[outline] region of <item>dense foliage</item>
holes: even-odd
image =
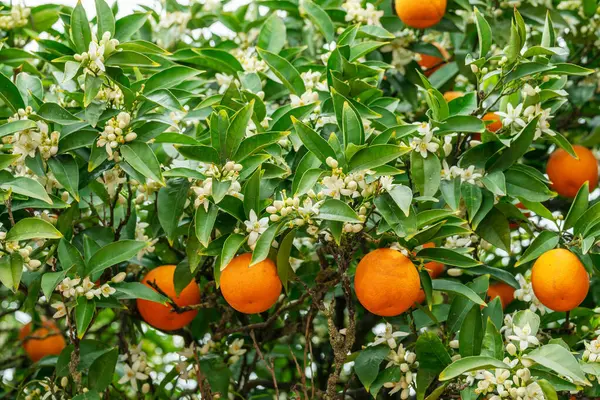
[[[477,1],[339,0],[259,0],[240,6],[217,0],[198,0],[184,6],[172,0],[121,17],[118,7],[96,0],[96,17],[90,18],[84,8],[49,4],[29,8],[14,1],[0,8],[0,399],[227,398],[294,398],[539,399],[598,398],[600,394],[600,312],[597,308],[600,224],[596,159],[579,152],[600,145],[599,117],[600,10],[596,0]],[[427,30],[411,28],[403,13],[431,12],[432,3],[443,5],[444,19]],[[157,279],[141,283],[148,272],[162,265],[176,265],[169,289]],[[545,176],[549,155],[559,148],[564,153],[550,172],[586,177],[581,181]],[[220,277],[240,259],[254,266],[228,275],[226,302]],[[235,311],[265,300],[269,309],[252,315]],[[545,284],[557,277],[570,288],[553,294]],[[401,264],[419,276],[384,272]],[[165,323],[152,322],[161,307],[170,307]],[[361,258],[376,278],[355,271]],[[393,308],[408,303],[398,312],[379,311],[382,302]],[[264,274],[276,267],[275,284]],[[274,304],[261,297],[280,293]]]

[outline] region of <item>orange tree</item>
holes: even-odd
[[[579,399],[600,397],[600,351],[597,271],[600,224],[595,147],[600,143],[598,81],[600,14],[595,0],[478,1],[328,0],[191,1],[187,6],[171,0],[124,15],[103,0],[95,0],[95,10],[49,4],[29,8],[13,2],[0,8],[0,382],[0,398],[13,399],[224,399],[292,398],[299,399]]]

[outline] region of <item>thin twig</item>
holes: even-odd
[[[256,340],[254,330],[250,330],[250,337],[252,338],[254,346],[260,358],[265,364],[267,368],[271,374],[275,391],[276,397],[279,400],[279,392],[274,366],[272,359],[268,360],[271,362],[267,362],[264,357]]]

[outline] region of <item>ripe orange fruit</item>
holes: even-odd
[[[268,258],[250,267],[252,255],[250,252],[236,257],[231,261],[221,273],[220,282],[221,291],[225,299],[231,307],[240,312],[247,314],[256,314],[267,310],[273,306],[281,293],[282,285],[277,273],[277,269],[275,263]]]
[[[444,271],[444,264],[438,262],[432,261],[427,263],[426,263],[424,267],[428,272],[431,278],[434,279],[441,275]],[[431,248],[436,247],[434,243],[430,242],[423,245],[424,248]]]
[[[532,269],[531,281],[535,295],[545,306],[555,311],[568,311],[573,309],[578,306],[585,298],[588,292],[589,286],[589,277],[587,272],[583,265],[577,256],[568,250],[564,249],[553,249],[542,254],[536,261]]]
[[[446,11],[447,0],[429,0],[425,1],[405,0],[395,0],[395,9],[398,16],[402,21],[406,25],[413,28],[422,29],[428,28],[435,25],[441,21]]]
[[[450,56],[447,50],[438,43],[433,42],[433,45],[438,49],[441,54],[443,58],[438,57],[427,54],[419,54],[420,58],[417,63],[424,71],[425,75],[429,77],[434,72],[442,66],[446,61],[450,59]]]
[[[490,301],[499,296],[503,309],[511,303],[514,299],[514,295],[515,289],[511,286],[505,283],[496,283],[489,286],[487,294],[488,294]]]
[[[396,316],[407,310],[419,299],[420,279],[416,268],[411,260],[398,251],[388,248],[382,248],[370,252],[362,258],[357,267],[355,277],[355,289],[358,300],[371,313],[381,316]]]
[[[52,321],[44,320],[41,327],[32,332],[31,333],[32,323],[30,323],[21,328],[19,335],[19,339],[23,341],[23,347],[29,358],[34,362],[36,362],[46,356],[53,355],[59,355],[66,346],[64,338],[58,326]],[[31,337],[25,340],[24,340],[27,336]]]
[[[572,146],[579,159],[574,158],[562,149],[556,150],[550,157],[547,164],[546,171],[551,182],[552,189],[564,197],[574,198],[581,186],[587,181],[589,184],[590,191],[596,188],[598,181],[598,166],[597,161],[592,152],[588,149],[579,145]]]
[[[175,312],[172,306],[141,299],[137,299],[137,307],[142,317],[147,323],[156,328],[167,331],[180,329],[188,324],[194,319],[199,310],[192,310],[180,313]],[[201,302],[201,297],[199,288],[195,281],[190,282],[177,297],[174,285],[174,276],[176,265],[165,265],[153,269],[143,278],[142,283],[151,288],[148,282],[153,282],[180,307],[190,306]]]
[[[457,91],[448,91],[443,94],[444,99],[448,102],[449,102],[457,98],[459,98],[463,96],[464,94],[463,92]]]
[[[419,293],[415,302],[421,304],[426,300],[426,295],[423,289],[421,289],[420,288]],[[416,306],[415,307],[416,309]]]
[[[486,113],[482,119],[484,121],[492,121],[490,124],[486,125],[486,129],[489,131],[494,133],[501,129],[503,126],[501,119],[497,114],[493,112],[488,112],[490,113]]]

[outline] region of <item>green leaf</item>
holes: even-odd
[[[442,123],[440,124],[439,129],[436,133],[447,132],[456,132],[477,133],[481,133],[485,131],[485,123],[480,119],[473,116],[460,115],[456,115],[448,118]]]
[[[589,183],[587,180],[581,187],[578,192],[569,210],[566,218],[564,223],[563,230],[567,230],[574,226],[576,223],[585,212],[588,208],[589,200]]]
[[[146,143],[139,141],[134,141],[120,147],[121,152],[125,161],[133,167],[137,171],[146,177],[152,179],[160,184],[164,184],[164,179],[161,172],[160,164],[151,148]]]
[[[522,200],[524,199],[531,202],[543,202],[551,198],[554,194],[548,188],[545,183],[541,182],[530,175],[522,171],[514,169],[505,171],[506,182],[507,186],[507,194],[510,196],[517,197]]]
[[[289,261],[293,247],[293,241],[295,237],[297,230],[292,228],[282,239],[277,252],[277,256],[276,260],[277,264],[277,270],[279,278],[286,292],[288,291],[288,284],[289,278],[293,276],[293,270]]]
[[[69,112],[56,103],[49,102],[43,104],[40,108],[37,113],[40,117],[48,121],[57,123],[63,125],[70,125],[81,121],[80,119]]]
[[[426,261],[434,261],[453,266],[468,268],[481,265],[482,263],[468,256],[450,249],[441,247],[436,247],[434,248],[424,248],[419,251],[416,256],[425,260]]]
[[[165,187],[161,188],[158,194],[158,219],[168,238],[172,242],[175,238],[175,233],[179,225],[179,222],[183,214],[184,207],[187,200],[190,183],[187,179],[170,179]]]
[[[349,163],[349,168],[350,172],[376,168],[395,160],[401,156],[409,152],[411,148],[389,144],[379,144],[377,145],[371,145],[360,150],[353,155]]]
[[[97,96],[101,88],[104,80],[100,77],[96,77],[88,73],[85,77],[84,105],[87,108],[94,100]]]
[[[476,233],[482,238],[493,245],[510,253],[510,229],[508,220],[504,214],[495,207],[490,210],[482,221],[477,225]]]
[[[476,356],[480,354],[481,352],[484,330],[483,321],[479,305],[473,305],[463,321],[459,334],[459,352],[461,357]]]
[[[168,300],[165,296],[161,295],[152,288],[140,282],[120,282],[122,283],[111,284],[111,286],[115,288],[116,291],[113,296],[119,300],[136,299],[141,299],[159,303],[166,304]]]
[[[504,174],[500,171],[495,171],[484,176],[482,179],[484,186],[496,195],[501,196],[506,196],[506,182]]]
[[[408,186],[400,185],[396,185],[388,192],[391,198],[395,201],[398,206],[404,213],[408,218],[413,197],[412,190]]]
[[[359,379],[367,391],[368,392],[372,384],[379,374],[379,367],[383,360],[386,358],[390,351],[389,347],[386,345],[381,345],[377,346],[370,346],[361,351],[355,361],[354,369]]]
[[[546,380],[544,379],[538,379],[536,381],[543,391],[544,397],[547,400],[559,400],[556,390],[552,384]]]
[[[173,66],[157,73],[148,78],[144,86],[144,93],[147,95],[157,90],[171,88],[189,80],[200,74],[202,71],[193,68],[177,65],[179,66]]]
[[[16,293],[18,289],[20,283],[24,265],[23,266],[24,262],[21,256],[16,252],[9,255],[6,255],[0,258],[0,282],[8,288],[14,293]]]
[[[89,391],[84,393],[76,395],[71,399],[73,400],[101,400],[101,398],[97,391]]]
[[[482,265],[470,268],[466,272],[470,274],[477,275],[489,274],[491,276],[497,279],[506,283],[516,289],[520,288],[519,284],[512,273],[504,269],[492,267],[485,265]]]
[[[0,189],[9,190],[15,193],[32,198],[36,199],[41,200],[49,204],[53,204],[52,200],[48,195],[44,187],[36,180],[30,178],[24,177],[17,177],[13,179],[0,184]]]
[[[362,145],[364,143],[365,137],[364,129],[362,121],[359,115],[351,105],[347,102],[344,101],[342,115],[342,130],[344,139],[344,143],[346,147],[351,143],[353,143],[358,146]]]
[[[185,110],[177,98],[172,92],[167,89],[159,89],[150,94],[146,95],[146,99],[150,102],[163,107],[168,110],[176,112],[186,111]]]
[[[238,234],[232,234],[227,237],[224,243],[222,248],[220,260],[220,271],[223,271],[226,267],[233,259],[236,255],[238,251],[243,244],[247,239],[244,235]]]
[[[128,260],[136,255],[142,249],[146,246],[145,242],[130,240],[120,240],[120,241],[107,244],[94,253],[89,260],[87,270],[87,276],[92,275],[104,270],[104,269]]]
[[[91,322],[95,312],[96,307],[94,299],[89,300],[84,296],[80,296],[77,300],[77,304],[75,308],[75,316],[77,332],[77,335],[79,339],[83,338]]]
[[[455,178],[451,180],[442,180],[440,184],[440,188],[442,196],[444,200],[452,210],[458,210],[460,205],[461,195],[461,178]]]
[[[105,63],[106,66],[129,67],[157,67],[161,65],[157,63],[151,59],[143,54],[133,51],[120,51],[112,53],[106,60]]]
[[[0,138],[9,135],[11,135],[17,132],[29,129],[36,128],[37,126],[36,122],[31,120],[16,120],[18,121],[9,122],[5,124],[0,126]]]
[[[118,357],[118,349],[115,348],[99,356],[92,364],[89,369],[88,378],[88,388],[100,392],[105,391],[112,381]]]
[[[541,46],[549,47],[554,46],[555,42],[555,33],[551,18],[550,19],[550,14],[549,9],[546,14],[545,22],[541,42]]]
[[[578,65],[566,63],[558,63],[553,65],[554,67],[549,74],[556,75],[563,75],[582,76],[586,76],[592,74],[595,70],[582,67]]]
[[[252,255],[250,266],[252,266],[263,261],[267,258],[272,247],[273,240],[278,232],[279,226],[278,224],[272,224],[261,234],[257,241],[254,249]]]
[[[481,189],[477,186],[467,183],[463,183],[461,187],[461,191],[465,204],[469,218],[470,222],[476,214],[480,207],[483,199]]]
[[[333,23],[327,12],[326,12],[320,7],[311,0],[303,0],[302,5],[307,14],[309,18],[323,35],[328,43],[334,40],[335,32],[335,28]]]
[[[512,368],[500,360],[487,356],[472,356],[470,357],[466,357],[456,360],[442,371],[439,376],[440,381],[447,381],[457,377],[467,372],[483,369],[497,368],[510,370]]]
[[[548,65],[540,63],[534,62],[529,62],[527,63],[521,63],[508,74],[507,73],[505,81],[507,84],[516,80],[527,77],[534,74],[547,71],[552,71],[553,75],[556,67],[555,65]]]
[[[555,248],[558,244],[560,240],[559,234],[555,232],[545,230],[540,233],[531,243],[528,248],[524,251],[519,260],[516,262],[515,267],[519,266],[538,258],[540,256],[546,252]]]
[[[355,211],[346,203],[340,200],[336,199],[326,199],[321,205],[319,209],[319,213],[316,218],[323,220],[336,221],[354,223],[360,223],[361,221]]]
[[[442,279],[436,279],[432,281],[433,290],[448,292],[457,294],[467,298],[475,303],[479,305],[486,305],[486,303],[482,300],[480,296],[471,289],[470,288],[455,281],[448,280]]]
[[[62,155],[60,156],[56,156],[51,158],[47,161],[50,168],[56,179],[75,200],[79,203],[79,195],[78,191],[79,179],[79,168],[77,163],[73,157],[69,155]]]
[[[441,180],[441,164],[437,156],[432,153],[427,154],[427,158],[423,158],[418,152],[414,151],[411,154],[411,174],[414,186],[421,196],[435,196],[439,188]]]
[[[321,162],[326,163],[327,158],[332,157],[330,158],[336,159],[337,157],[331,145],[315,131],[307,125],[292,116],[291,118],[296,132],[307,149],[317,156]]]
[[[181,262],[176,266],[173,278],[173,282],[176,295],[179,296],[182,290],[190,284],[194,278],[192,268],[196,269],[199,261],[199,256],[197,251],[198,247],[198,240],[192,235],[190,235],[186,247],[186,254],[188,255],[188,259]]]
[[[219,163],[219,155],[216,149],[212,147],[201,145],[197,146],[181,146],[177,148],[177,151],[187,159],[209,163]]]
[[[489,51],[491,47],[492,43],[492,34],[490,26],[486,20],[481,14],[476,7],[474,11],[475,15],[475,20],[477,28],[478,37],[479,45],[479,58],[485,57]]]
[[[2,99],[5,105],[9,107],[12,111],[16,113],[20,108],[24,109],[26,106],[24,101],[17,87],[10,79],[0,72],[0,99]]]
[[[21,241],[33,239],[60,239],[62,235],[52,224],[40,218],[35,218],[25,218],[18,221],[10,230],[6,236],[6,241]]]
[[[500,297],[496,297],[488,302],[488,306],[483,309],[483,316],[484,320],[491,320],[494,326],[503,326],[504,312],[502,307],[502,303]]]
[[[576,383],[585,385],[589,385],[589,383],[579,364],[576,359],[569,350],[558,344],[547,344],[526,354],[524,358],[535,362],[563,376],[570,378]]]
[[[301,196],[306,193],[313,188],[318,181],[321,176],[324,172],[323,170],[316,168],[314,169],[310,169],[305,172],[301,177],[298,184],[295,193],[294,191],[294,196]]]
[[[259,167],[250,178],[246,184],[244,191],[244,199],[243,201],[245,214],[249,219],[251,211],[254,211],[256,216],[260,216],[261,211],[260,198],[260,186],[262,173],[260,167]]]
[[[72,244],[64,238],[59,241],[58,250],[58,257],[61,266],[64,271],[70,270],[74,266],[78,275],[82,277],[85,272],[85,263],[81,254],[77,248]]]
[[[435,332],[428,331],[418,336],[415,349],[417,357],[420,361],[419,368],[419,372],[417,375],[417,400],[423,400],[426,392],[428,388],[442,370],[450,364],[452,360],[445,347]]]
[[[218,207],[212,203],[209,205],[208,212],[202,204],[197,208],[195,215],[195,233],[198,240],[204,247],[208,247],[210,240],[211,235],[218,213]]]
[[[257,47],[261,48],[273,53],[277,54],[284,48],[286,41],[286,27],[284,21],[274,12],[270,17],[265,20],[258,36]]]
[[[402,237],[413,236],[417,231],[417,217],[413,208],[407,217],[397,204],[387,192],[376,197],[375,198],[374,202],[378,211],[397,236]]]
[[[257,50],[262,59],[268,64],[272,72],[280,79],[283,84],[292,94],[301,95],[306,91],[303,80],[294,66],[287,60],[274,53],[258,48]]]
[[[545,206],[540,203],[536,202],[531,202],[525,199],[519,198],[520,201],[527,210],[531,210],[536,214],[544,218],[551,220],[555,220],[555,218],[550,210],[548,210]]]
[[[538,123],[539,117],[536,117],[523,128],[515,140],[511,143],[510,147],[506,148],[502,153],[502,154],[488,169],[489,172],[500,170],[501,171],[505,170],[510,167],[522,157],[528,151],[533,139]]]
[[[504,342],[502,336],[490,318],[488,318],[486,325],[485,333],[482,344],[481,355],[486,356],[492,357],[498,360],[504,360]]]
[[[96,12],[96,16],[98,27],[98,38],[102,38],[105,32],[109,32],[111,34],[111,38],[115,36],[115,21],[114,16],[110,7],[105,0],[95,0]]]
[[[52,294],[56,287],[66,276],[67,270],[55,272],[48,272],[44,273],[42,277],[41,284],[42,291],[44,295],[47,299],[50,299]]]
[[[126,42],[137,32],[139,31],[146,22],[150,13],[134,13],[120,19],[116,21],[115,26],[115,38],[119,40],[121,43]]]
[[[389,43],[388,42],[374,41],[363,41],[350,47],[350,57],[348,61],[355,62],[361,58],[383,46]]]
[[[70,35],[73,43],[78,54],[88,51],[88,46],[92,39],[92,35],[87,15],[81,1],[78,2],[71,15],[70,24],[71,30]]]
[[[231,158],[235,155],[242,141],[246,135],[246,130],[251,119],[254,109],[254,101],[251,101],[234,115],[227,130],[225,143],[226,147],[226,155]]]

